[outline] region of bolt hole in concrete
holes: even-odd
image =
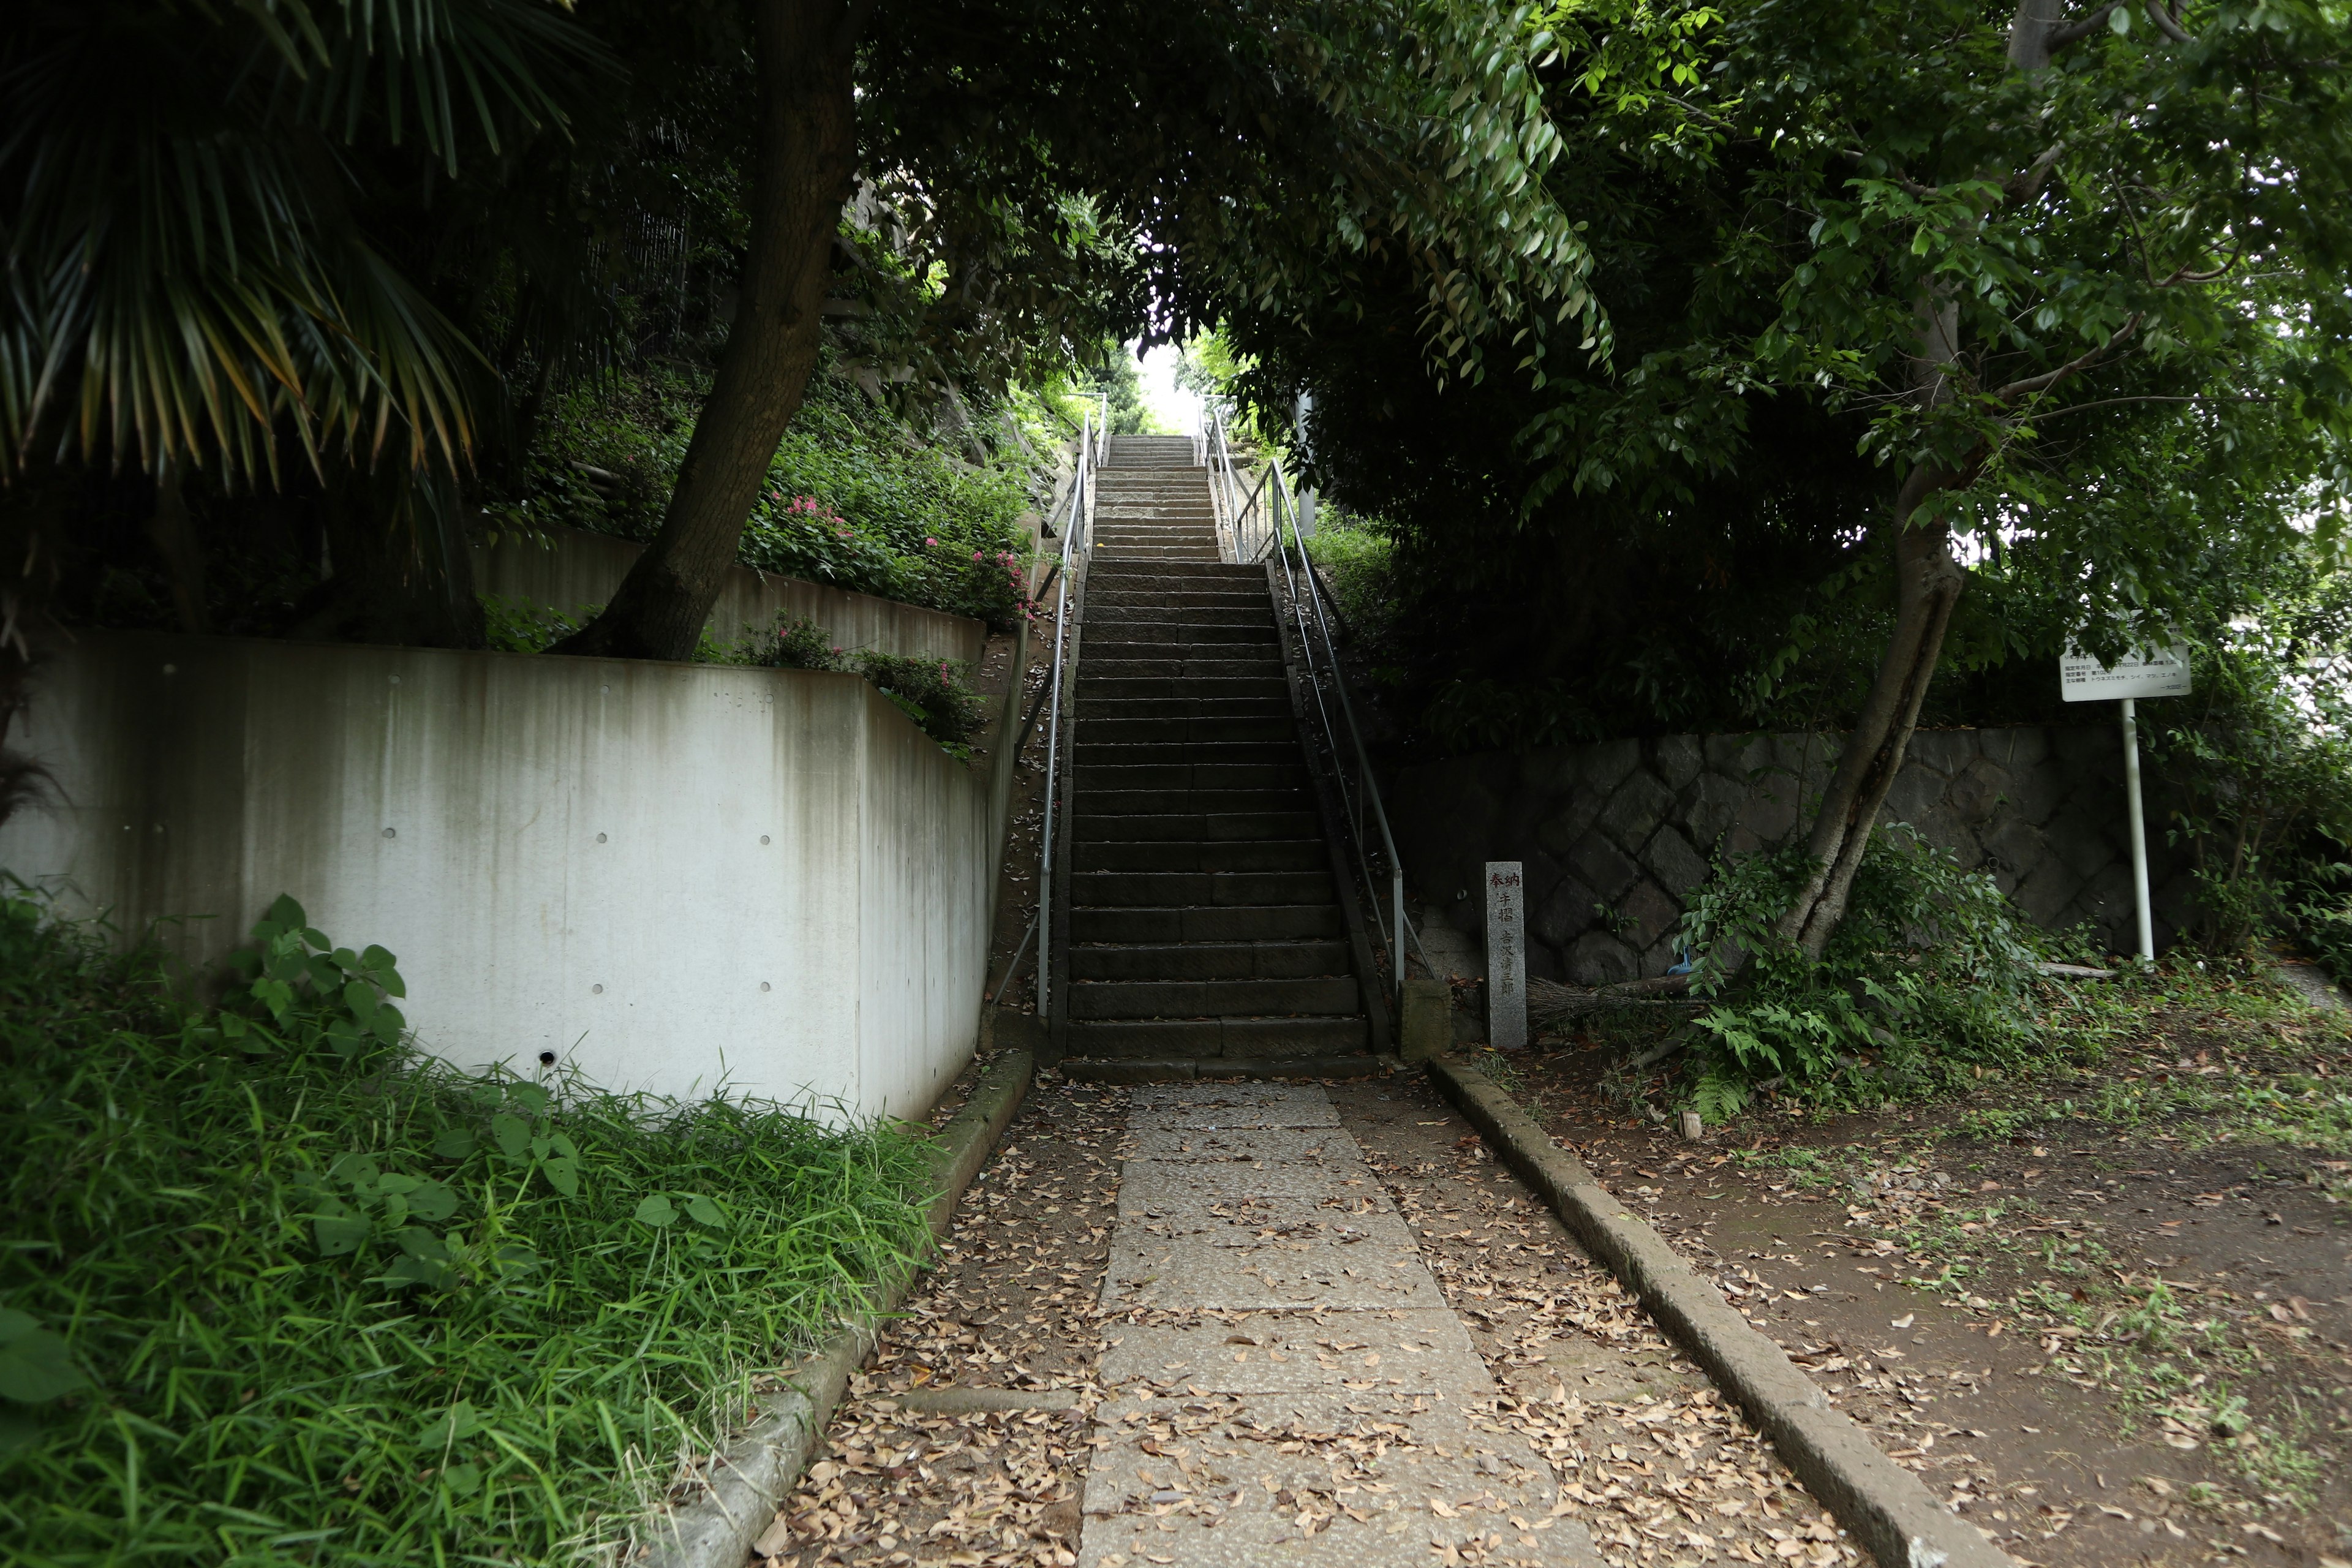
[[[592,994],[602,994],[604,989],[604,985],[600,983],[592,984]]]
[[[397,837],[397,829],[389,826],[383,829],[382,837],[388,840]]]
[[[601,832],[596,835],[596,842],[600,844],[607,843],[608,839],[607,834]]]

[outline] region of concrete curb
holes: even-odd
[[[809,1461],[848,1380],[877,1344],[878,1320],[898,1307],[920,1265],[884,1283],[872,1319],[846,1329],[800,1364],[794,1385],[761,1399],[753,1421],[719,1458],[708,1493],[694,1503],[650,1524],[649,1568],[739,1568]],[[1024,1050],[1003,1055],[965,1105],[933,1141],[940,1157],[940,1191],[930,1204],[929,1217],[934,1238],[946,1236],[958,1201],[993,1152],[1033,1082],[1035,1058]]]
[[[1465,1061],[1443,1056],[1427,1063],[1433,1079],[1488,1142],[1497,1156],[1530,1184],[1595,1257],[1603,1261],[1723,1388],[1741,1404],[1801,1480],[1884,1568],[2018,1568],[2017,1563],[1969,1523],[1942,1507],[1916,1477],[1890,1459],[1866,1433],[1831,1406],[1824,1394],[1768,1338],[1752,1328],[1647,1225],[1606,1191],[1575,1155],[1559,1147],[1495,1084]]]

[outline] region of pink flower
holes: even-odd
[[[925,547],[935,547],[938,542],[937,538],[927,536],[924,542]]]

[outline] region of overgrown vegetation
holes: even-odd
[[[865,677],[928,734],[953,755],[968,760],[971,742],[986,723],[987,702],[968,685],[967,671],[958,661],[897,656],[871,650],[848,651],[831,644],[824,629],[806,617],[779,617],[775,626],[749,638],[739,649],[733,661],[778,668],[853,671]]]
[[[2341,980],[2352,979],[2352,571],[2305,556],[2267,573],[2244,613],[2210,629],[2193,656],[2193,694],[2156,705],[2154,760],[2173,803],[2166,814],[2166,837],[2190,850],[2197,886],[2198,939],[2210,954],[2234,955],[2267,939],[2297,942],[2314,950]]]
[[[738,560],[754,568],[969,616],[1003,629],[1029,610],[1018,583],[1019,515],[1045,502],[1052,474],[1044,456],[1062,439],[1057,406],[1019,391],[970,418],[964,441],[924,439],[833,366],[812,377],[801,413],[782,443],[738,547]],[[529,466],[527,485],[504,515],[523,526],[563,523],[643,541],[657,531],[710,378],[707,368],[655,360],[573,387],[554,403]]]
[[[929,1163],[919,1142],[880,1125],[826,1126],[785,1106],[719,1100],[680,1104],[451,1069],[402,1045],[401,980],[392,953],[336,947],[286,898],[270,910],[217,1008],[178,1000],[152,947],[120,956],[19,889],[0,900],[0,1119],[8,1242],[0,1261],[0,1534],[16,1563],[544,1562],[615,1554],[679,1464],[741,1415],[756,1378],[866,1301],[874,1284],[917,1255]]]
[[[1808,1098],[1876,1098],[1915,1091],[1968,1066],[2019,1063],[2049,1045],[2053,1029],[2042,1008],[2037,967],[2056,945],[2004,898],[1989,872],[1963,870],[1953,858],[1900,825],[1876,831],[1856,878],[1850,912],[1817,961],[1780,931],[1780,921],[1810,869],[1802,845],[1724,860],[1697,892],[1681,928],[1695,994],[1713,1004],[1691,1024],[1696,1065],[1687,1089],[1690,1102],[1711,1123],[1738,1112],[1760,1082]]]

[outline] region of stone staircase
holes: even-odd
[[[1206,470],[1194,466],[1189,437],[1114,437],[1099,476],[1075,694],[1076,714],[1064,1067],[1076,1075],[1133,1080],[1243,1072],[1340,1073],[1370,1069],[1372,1043],[1349,932],[1299,741],[1265,568],[1219,560]]]

